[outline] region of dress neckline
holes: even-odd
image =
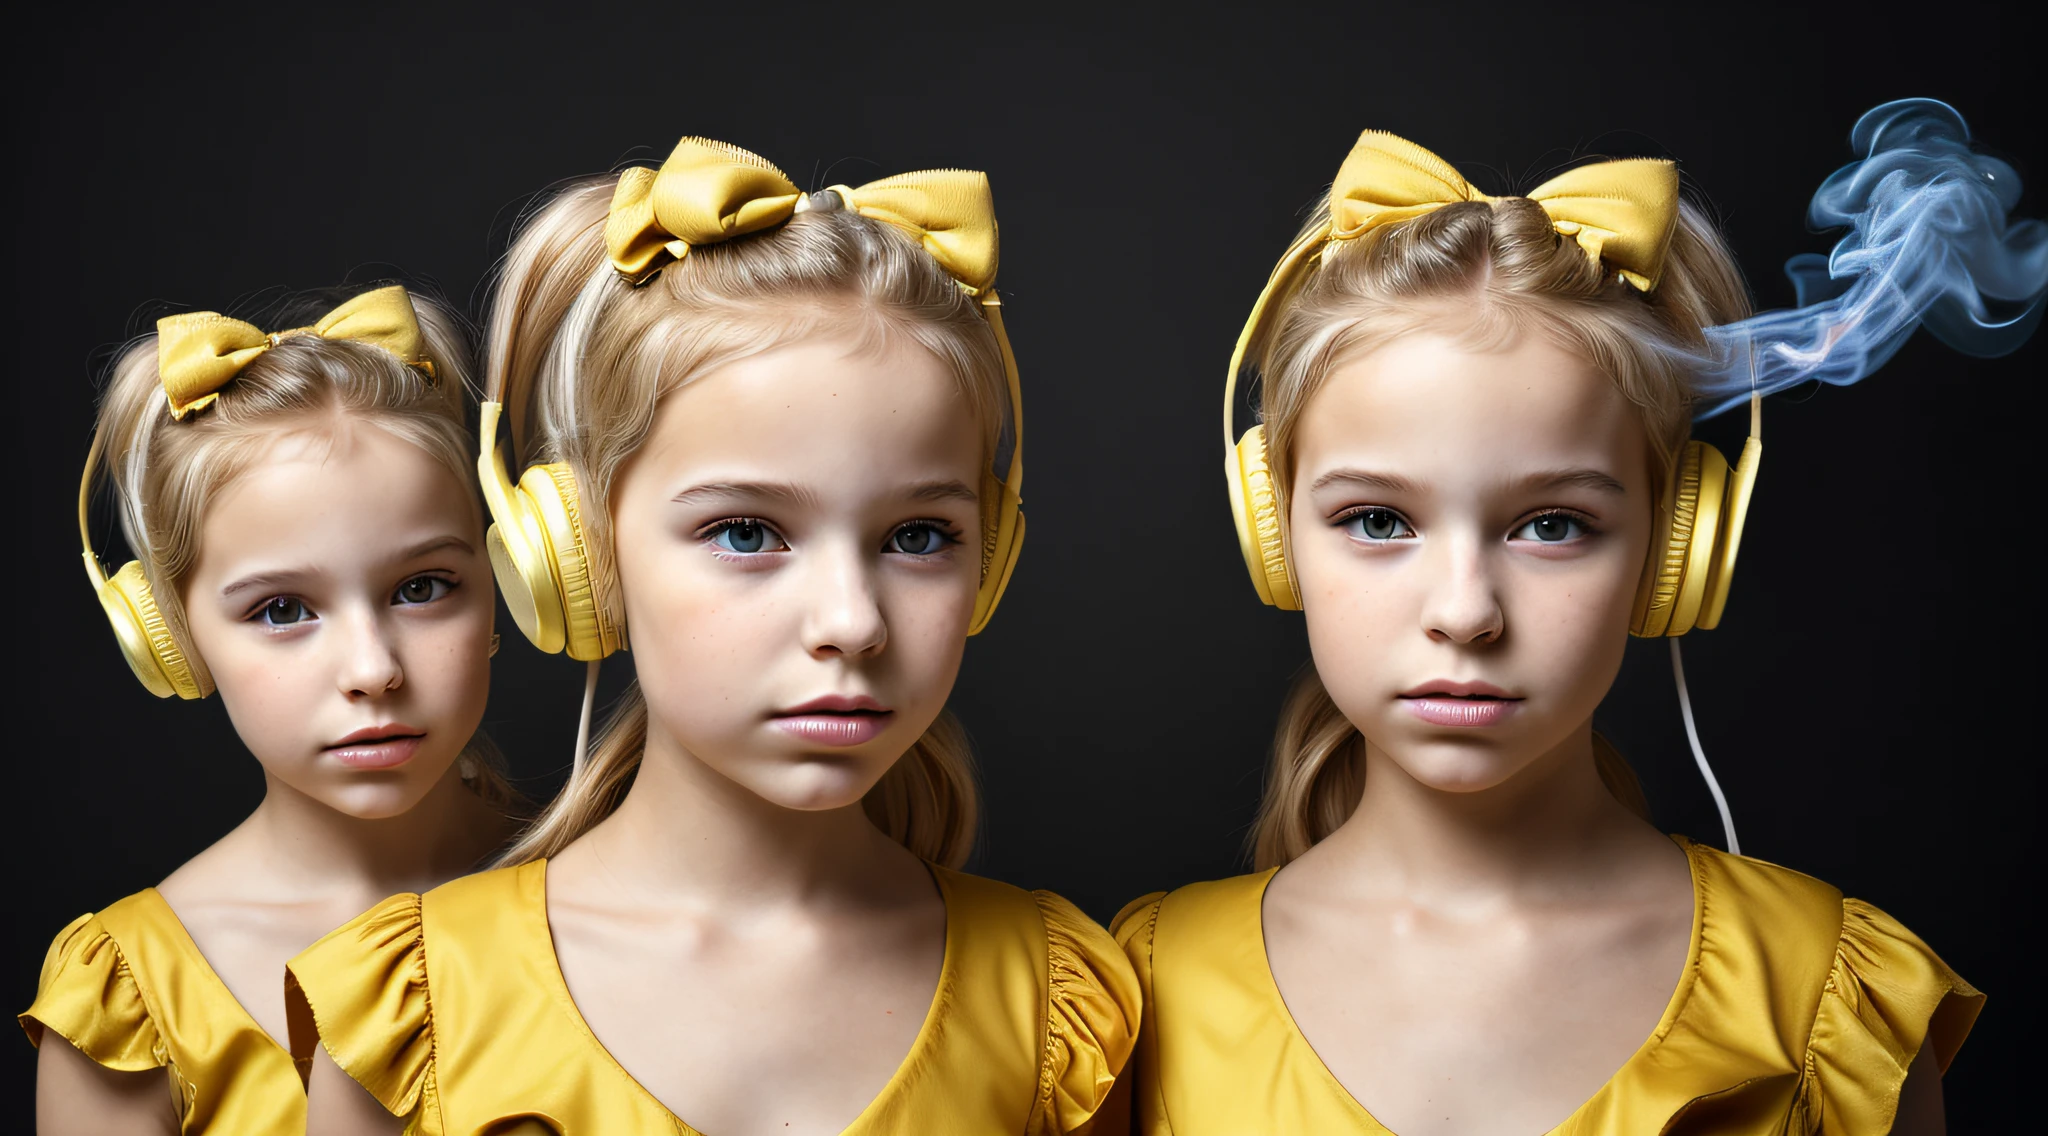
[[[1674,834],[1670,838],[1679,845],[1687,859],[1693,899],[1692,929],[1684,968],[1654,1030],[1595,1092],[1544,1134],[1550,1136],[1569,1131],[1580,1118],[1602,1107],[1605,1100],[1643,1077],[1645,1071],[1656,1059],[1654,1054],[1680,1018],[1696,985],[1704,939],[1705,892],[1700,851],[1688,838]],[[1266,997],[1289,1035],[1312,1055],[1315,1072],[1330,1092],[1374,1132],[1386,1136],[1398,1136],[1357,1100],[1328,1067],[1295,1020],[1282,995],[1272,971],[1264,933],[1263,898],[1279,867],[1274,867],[1257,876],[1250,907],[1252,937],[1256,945],[1261,994]]]
[[[203,976],[202,983],[209,985],[225,1007],[232,1007],[232,1013],[240,1019],[239,1026],[253,1032],[290,1061],[290,1050],[267,1031],[238,999],[206,957],[175,910],[157,888],[151,887],[138,894],[144,904],[155,908],[168,945],[188,957],[185,961],[195,973]],[[132,958],[129,965],[134,969]]]
[[[927,870],[939,892],[945,914],[945,940],[940,974],[918,1033],[890,1078],[840,1135],[857,1136],[912,1080],[907,1074],[925,1060],[940,1034],[941,1008],[957,978],[956,944],[960,941],[960,928],[956,923],[959,904],[954,901],[947,869],[924,861]],[[554,947],[547,903],[547,860],[542,858],[511,870],[532,875],[539,948],[544,953],[547,965],[542,967],[553,995],[574,1024],[578,1033],[635,1093],[675,1124],[681,1136],[704,1136],[635,1078],[598,1038],[574,1000]]]

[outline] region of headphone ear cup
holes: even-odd
[[[189,700],[202,699],[209,690],[203,689],[187,656],[170,631],[158,607],[139,561],[129,561],[99,588],[99,599],[117,638],[124,658],[145,688],[161,699],[176,695]]]
[[[1666,498],[1658,513],[1658,525],[1652,536],[1650,561],[1638,593],[1631,633],[1643,637],[1664,637],[1671,623],[1672,607],[1677,598],[1689,557],[1699,496],[1702,443],[1688,442],[1681,452]]]
[[[1725,609],[1748,510],[1760,462],[1761,442],[1756,436],[1747,439],[1734,469],[1728,474],[1722,509],[1716,525],[1716,538],[1705,592],[1695,626],[1704,629],[1712,629],[1717,626]]]
[[[1672,491],[1659,517],[1665,522],[1653,544],[1654,554],[1638,599],[1630,633],[1647,637],[1677,637],[1696,627],[1709,608],[1716,621],[1725,596],[1724,517],[1729,498],[1730,468],[1724,456],[1712,445],[1694,441],[1686,443],[1672,481]],[[1740,494],[1746,509],[1747,491]]]
[[[503,512],[489,528],[486,539],[494,576],[516,626],[542,653],[559,653],[565,645],[565,624],[554,565],[536,512],[523,487],[511,487],[503,500]]]
[[[575,660],[590,661],[601,659],[623,646],[623,638],[597,597],[592,576],[592,559],[584,525],[579,485],[568,463],[552,463],[530,468],[520,481],[520,489],[534,504],[548,538],[561,602],[566,653]]]
[[[1251,428],[1236,445],[1233,464],[1229,471],[1233,508],[1242,554],[1260,597],[1266,603],[1288,611],[1302,608],[1286,557],[1286,534],[1274,480],[1267,463],[1263,425]]]
[[[1698,449],[1698,484],[1691,531],[1685,550],[1683,575],[1672,605],[1670,622],[1663,634],[1668,637],[1681,636],[1696,626],[1717,565],[1729,470],[1728,462],[1716,447],[1702,443],[1690,443]]]
[[[985,511],[983,522],[982,575],[968,632],[970,636],[979,634],[989,623],[1000,601],[1019,558],[1027,524],[1020,500],[1007,484],[990,474],[984,474],[982,488],[983,500],[996,502],[993,510]]]

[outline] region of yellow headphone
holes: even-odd
[[[1733,469],[1717,447],[1689,440],[1680,453],[1663,501],[1659,503],[1649,558],[1635,599],[1630,632],[1639,637],[1676,637],[1694,628],[1713,629],[1723,614],[1760,460],[1761,402],[1752,396],[1750,434]],[[1227,482],[1241,553],[1261,600],[1284,610],[1299,610],[1302,602],[1287,560],[1287,532],[1278,487],[1268,463],[1263,425],[1253,426],[1240,440],[1235,436],[1234,417],[1238,377],[1249,347],[1258,339],[1271,300],[1287,292],[1302,268],[1317,257],[1330,236],[1326,227],[1308,235],[1288,250],[1260,295],[1235,345],[1227,378],[1223,416]]]
[[[595,661],[627,646],[627,628],[619,626],[596,595],[591,580],[592,557],[577,478],[567,462],[532,466],[514,484],[498,454],[496,437],[505,393],[495,387],[481,407],[478,473],[493,521],[487,539],[496,579],[517,626],[544,653],[564,652],[576,660]],[[978,634],[989,622],[1015,567],[1026,531],[1020,493],[1023,468],[1021,389],[1015,361],[992,282],[975,287],[962,280],[961,287],[976,298],[999,346],[1012,413],[1013,449],[1005,477],[998,479],[991,468],[982,474],[982,573],[968,634]],[[766,163],[737,149],[686,137],[664,170],[683,167],[680,157],[720,163],[717,173],[724,177],[736,163],[750,176],[759,176]],[[645,283],[660,266],[651,254],[627,264],[619,251],[627,240],[614,241],[613,265],[627,286]],[[627,213],[621,204],[657,175],[640,168],[624,174],[612,211],[615,219]],[[808,195],[789,194],[780,211],[759,228],[809,208]],[[857,191],[834,185],[830,191],[850,207],[856,193],[873,195],[874,185]],[[683,251],[688,247],[679,240],[652,248]],[[649,229],[658,222],[651,214],[635,222]],[[938,176],[964,175],[965,171],[937,171]],[[726,208],[720,215],[738,215],[739,208]],[[993,218],[988,223],[992,259]],[[903,175],[898,182],[929,175]]]
[[[111,578],[107,577],[92,547],[88,527],[88,509],[92,484],[104,443],[95,436],[80,483],[78,513],[84,563],[95,592],[112,627],[124,659],[145,687],[159,698],[201,699],[210,692],[210,685],[203,685],[185,652],[167,626],[139,561],[129,560]]]

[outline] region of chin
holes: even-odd
[[[1382,747],[1393,762],[1418,783],[1435,790],[1453,793],[1481,792],[1505,783],[1529,763],[1514,757],[1516,750],[1506,747],[1434,740],[1405,740],[1395,746]]]
[[[808,756],[792,762],[765,778],[748,778],[746,784],[760,797],[783,808],[799,811],[828,811],[858,804],[889,769],[886,763],[849,756],[830,758]]]
[[[320,791],[310,794],[327,806],[346,815],[363,820],[378,820],[401,816],[415,808],[425,796],[428,786],[411,784],[393,779],[377,783],[322,786]]]

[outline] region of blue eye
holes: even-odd
[[[454,586],[452,582],[436,576],[422,575],[410,579],[401,584],[394,594],[391,602],[395,605],[412,605],[425,604],[444,597],[452,591]]]
[[[1383,508],[1367,508],[1344,518],[1340,524],[1352,537],[1369,543],[1386,542],[1401,539],[1412,538],[1415,534],[1411,526],[1394,511]]]
[[[901,527],[892,534],[885,550],[913,555],[933,555],[954,541],[952,537],[932,523],[915,522]]]
[[[741,554],[752,554],[786,550],[788,546],[775,531],[757,520],[743,518],[720,522],[708,536],[714,547],[722,551]]]
[[[256,617],[269,626],[282,627],[313,620],[317,617],[297,598],[280,596],[268,600],[258,613]]]
[[[1585,536],[1587,532],[1586,526],[1577,518],[1565,513],[1547,513],[1532,519],[1516,530],[1511,539],[1526,540],[1544,543],[1562,543]]]

